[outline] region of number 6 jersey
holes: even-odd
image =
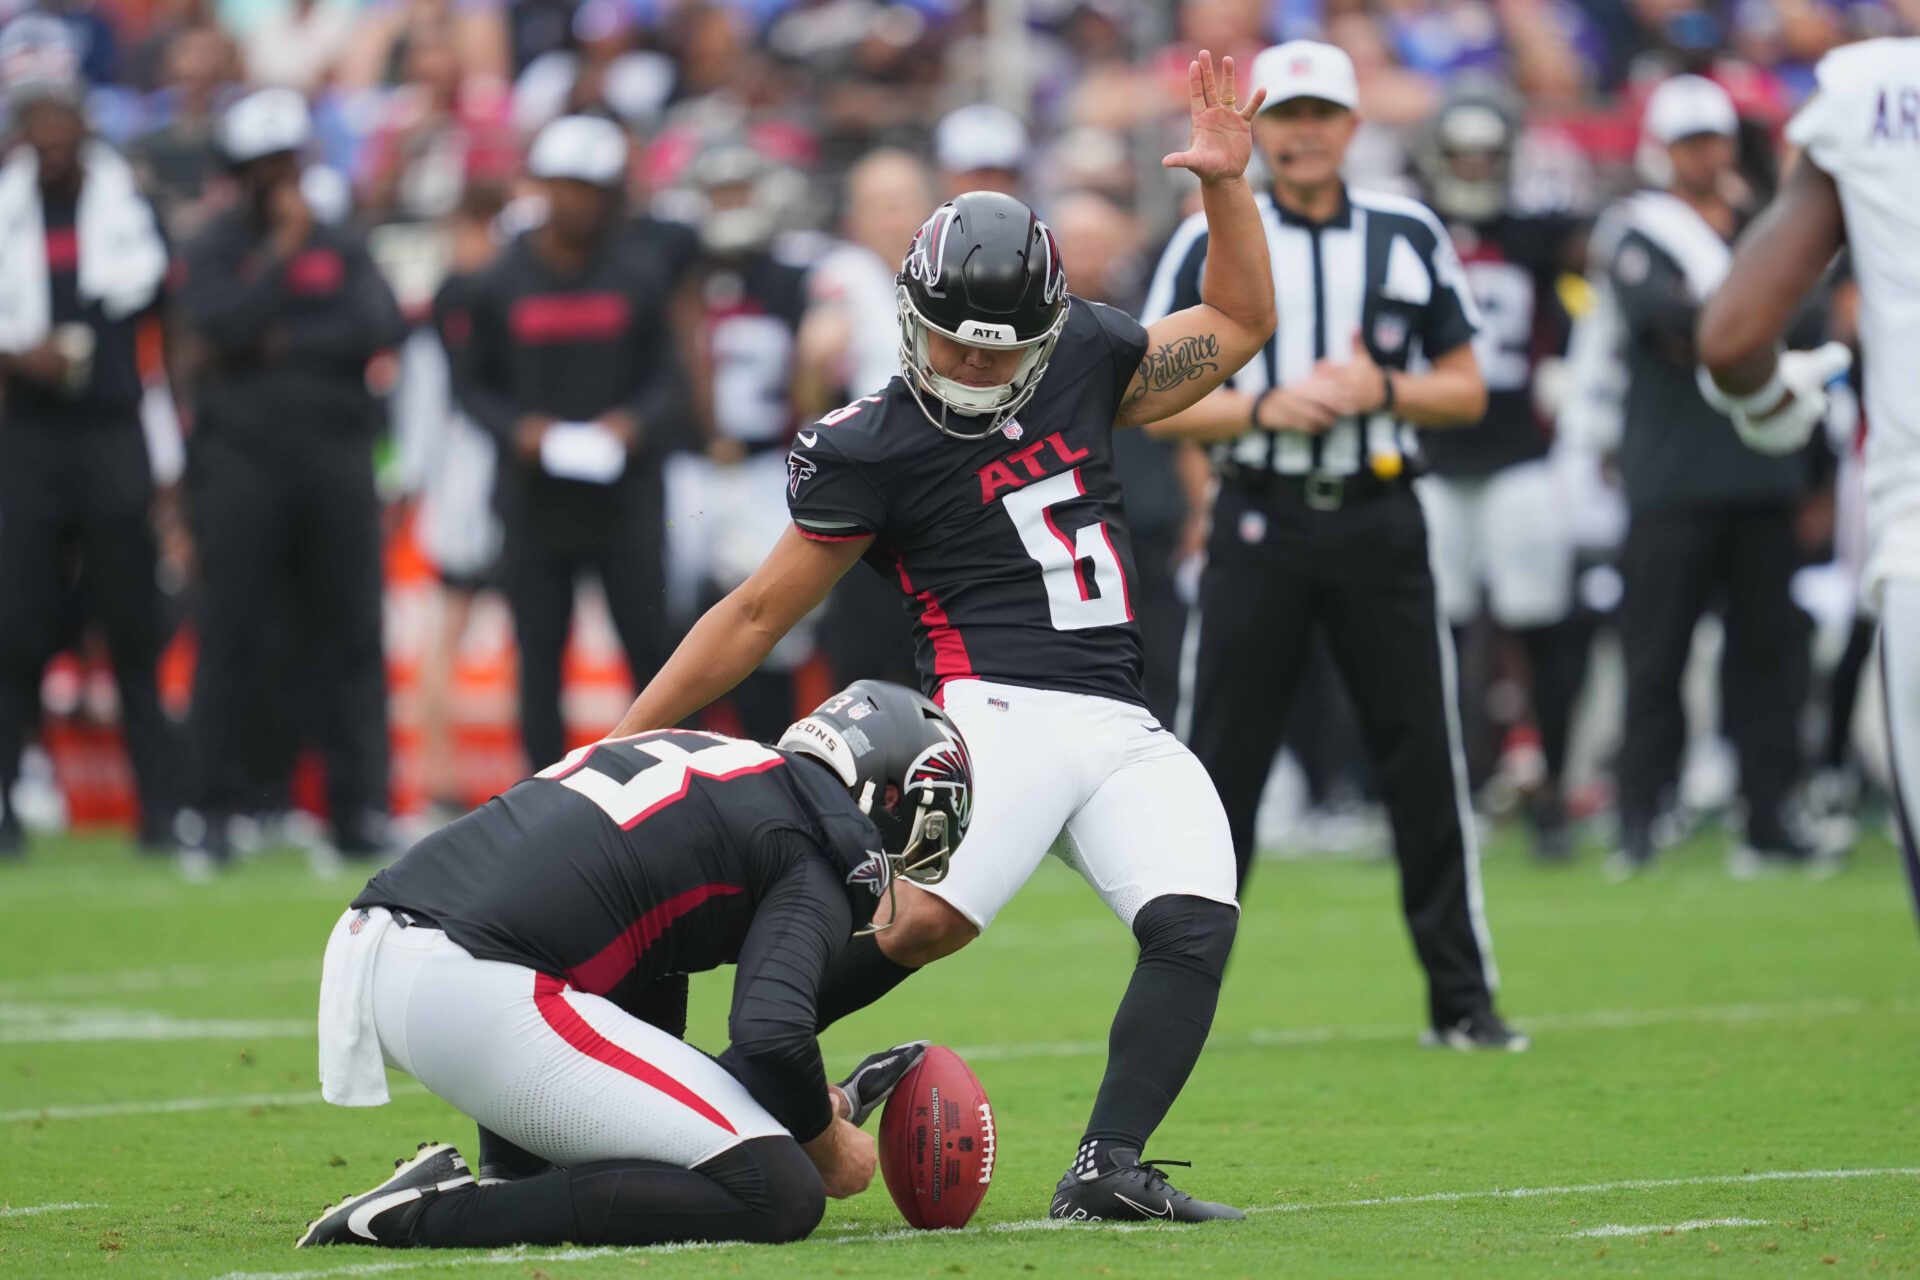
[[[930,423],[898,376],[882,391],[835,411],[799,433],[789,457],[789,509],[801,534],[819,541],[875,538],[864,559],[897,587],[914,626],[918,669],[925,692],[936,699],[947,681],[968,678],[1085,694],[1141,704],[1142,643],[1128,596],[1134,568],[1112,449],[1113,418],[1146,350],[1146,332],[1134,318],[1110,307],[1073,298],[1064,331],[1033,399],[999,431],[979,442],[947,437]]]

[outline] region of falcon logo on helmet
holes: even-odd
[[[904,380],[917,405],[936,428],[959,439],[981,440],[1000,430],[1035,394],[1065,325],[1070,305],[1057,239],[1025,203],[999,192],[977,191],[964,194],[933,212],[916,234],[896,281]],[[1021,353],[1012,377],[1003,383],[978,387],[944,376],[932,366],[929,338],[934,333],[968,346]]]

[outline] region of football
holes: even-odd
[[[962,1227],[972,1218],[987,1193],[994,1171],[996,1137],[991,1105],[976,1076],[953,1050],[936,1044],[902,1080],[886,1103],[881,1122],[879,1156],[885,1182],[904,1219],[913,1227],[930,1230]]]

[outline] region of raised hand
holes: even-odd
[[[1189,67],[1191,138],[1188,149],[1162,157],[1163,168],[1186,168],[1204,183],[1226,182],[1242,176],[1251,155],[1251,122],[1266,98],[1265,90],[1258,90],[1243,107],[1237,104],[1234,61],[1230,55],[1222,58],[1217,82],[1210,52],[1203,49]]]

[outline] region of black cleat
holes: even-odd
[[[1082,1222],[1121,1221],[1194,1222],[1245,1218],[1240,1209],[1224,1204],[1198,1200],[1170,1185],[1161,1169],[1162,1165],[1190,1167],[1186,1161],[1142,1161],[1137,1151],[1115,1147],[1108,1153],[1116,1166],[1104,1173],[1071,1169],[1059,1181],[1048,1212],[1051,1219]]]
[[[449,1144],[421,1143],[415,1157],[396,1161],[395,1173],[370,1191],[349,1196],[325,1210],[296,1243],[296,1248],[349,1244],[410,1247],[409,1233],[423,1201],[435,1195],[475,1184],[464,1158]]]
[[[1421,1034],[1420,1043],[1426,1047],[1449,1048],[1461,1051],[1485,1051],[1524,1052],[1531,1046],[1527,1035],[1510,1028],[1497,1013],[1487,1010],[1467,1017],[1449,1026],[1433,1028]]]
[[[922,1040],[902,1044],[869,1056],[860,1063],[850,1075],[837,1086],[847,1098],[850,1108],[849,1122],[858,1128],[889,1097],[908,1072],[922,1060],[930,1042]]]

